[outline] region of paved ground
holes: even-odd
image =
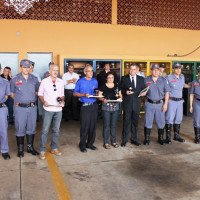
[[[67,199],[78,200],[114,200],[118,199],[123,200],[166,200],[170,199],[185,200],[200,200],[200,158],[200,146],[193,143],[192,139],[194,136],[191,117],[185,117],[181,127],[181,131],[186,142],[182,144],[174,141],[172,145],[161,146],[157,142],[157,132],[155,126],[152,131],[150,146],[135,147],[129,143],[126,148],[121,147],[117,149],[113,148],[107,150],[102,147],[102,121],[98,119],[97,136],[95,144],[99,150],[96,152],[90,150],[85,154],[81,153],[78,148],[79,136],[79,122],[76,121],[62,122],[59,147],[63,154],[61,157],[52,156],[48,153],[48,158],[45,162],[25,152],[25,157],[20,160],[16,155],[17,148],[14,134],[14,126],[9,126],[9,140],[11,160],[7,161],[0,159],[0,199],[3,200],[47,200]],[[139,129],[139,141],[143,142],[143,121],[141,118]],[[117,137],[119,143],[120,143],[122,120],[120,116],[118,124]],[[37,150],[39,146],[39,136],[37,134],[35,144]],[[38,122],[38,134],[41,125]],[[65,194],[69,191],[70,196]]]

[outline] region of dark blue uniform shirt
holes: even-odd
[[[5,96],[11,95],[10,94],[10,85],[9,81],[1,77],[0,78],[0,103],[4,103],[6,100]]]
[[[37,99],[37,97],[35,93],[36,91],[37,93],[39,86],[38,78],[31,74],[29,74],[28,78],[26,81],[21,72],[14,77],[12,78],[11,83],[11,93],[14,93],[14,101],[18,103],[28,103],[35,102]]]
[[[152,76],[149,76],[145,78],[145,83],[146,87],[148,86],[150,87],[148,92],[147,93],[147,98],[153,101],[158,101],[165,98],[165,93],[170,91],[170,88],[167,80],[164,78],[160,76],[158,78],[156,82],[153,81]]]
[[[174,73],[171,74],[166,77],[166,78],[168,81],[170,88],[170,97],[181,98],[182,98],[182,93],[185,83],[185,78],[183,74],[181,74],[179,80],[174,74]]]
[[[199,99],[200,99],[200,80],[194,80],[191,85],[190,92],[190,94],[194,94],[195,97]]]

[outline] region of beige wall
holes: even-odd
[[[131,26],[111,24],[110,25],[104,24],[77,23],[71,22],[58,22],[42,21],[20,20],[0,20],[0,26],[1,30],[0,35],[0,52],[19,52],[19,60],[26,58],[28,52],[53,52],[53,58],[56,63],[60,64],[62,73],[63,69],[63,58],[90,58],[113,59],[126,59],[149,60],[178,60],[199,61],[200,50],[187,57],[179,58],[171,58],[166,56],[169,54],[185,54],[193,50],[200,45],[200,31],[173,29]],[[19,32],[19,37],[17,34]]]

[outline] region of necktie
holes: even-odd
[[[132,84],[133,88],[135,88],[135,84],[134,77],[132,77]]]

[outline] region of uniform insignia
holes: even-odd
[[[153,83],[151,82],[147,82],[146,85],[151,85]]]
[[[17,79],[15,83],[17,85],[22,85],[22,80],[20,78],[19,80]]]
[[[171,82],[178,82],[174,79],[172,79]]]
[[[199,86],[199,84],[197,83],[195,83],[194,86]]]

